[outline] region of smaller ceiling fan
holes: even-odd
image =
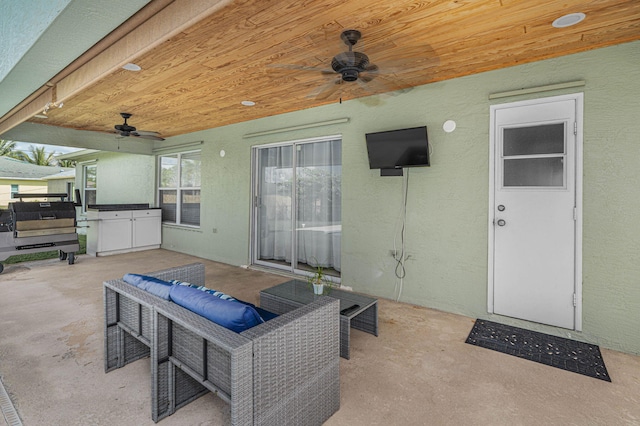
[[[115,133],[123,137],[127,137],[132,136],[152,140],[156,140],[161,141],[166,139],[159,136],[157,132],[145,131],[137,131],[136,127],[129,125],[126,121],[133,115],[125,112],[121,112],[120,114],[124,120],[124,124],[118,124],[114,126],[115,130],[114,134]]]

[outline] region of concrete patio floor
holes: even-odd
[[[325,424],[332,425],[640,425],[640,357],[601,348],[612,383],[552,368],[464,343],[474,319],[387,300],[379,300],[379,337],[356,331],[352,331],[351,360],[340,359],[341,387],[341,409]],[[7,266],[0,276],[0,377],[24,425],[151,425],[149,361],[141,360],[109,374],[104,374],[102,281],[122,276],[126,272],[142,273],[198,261],[205,262],[208,286],[257,304],[260,290],[288,280],[281,276],[222,264],[164,250],[154,250],[99,258],[81,255],[73,266],[54,260]],[[228,406],[209,393],[161,421],[160,425],[224,425],[230,422]]]

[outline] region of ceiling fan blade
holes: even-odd
[[[358,77],[360,78],[356,81],[367,83],[368,83],[374,79],[376,75],[377,74],[362,74]]]
[[[161,137],[157,136],[147,135],[139,135],[138,137],[142,139],[145,139],[159,141],[164,141],[165,139]]]
[[[365,67],[364,71],[371,73],[376,73],[379,71],[379,67],[375,64],[370,64],[366,67]]]
[[[334,72],[323,67],[306,66],[302,65],[290,64],[269,64],[268,67],[273,68],[278,68],[292,70],[314,71],[327,72]]]
[[[385,92],[405,91],[410,86],[406,84],[402,84],[402,82],[394,76],[393,78],[382,74],[378,74],[373,78],[369,79],[366,83],[372,91],[387,93]]]
[[[306,97],[311,98],[318,100],[323,100],[329,97],[339,89],[343,82],[342,78],[338,78],[327,83],[319,88],[319,89],[312,92]]]
[[[414,55],[409,54],[402,58],[389,57],[383,58],[376,57],[376,61],[383,73],[387,74],[412,72],[413,71],[420,71],[424,72],[438,65],[440,61],[433,51],[429,51],[428,49],[423,47],[422,53]]]
[[[302,48],[312,56],[328,59],[335,55],[336,51],[342,51],[347,49],[342,40],[334,36],[341,30],[338,28],[334,28],[326,27],[322,29],[305,35],[301,44]]]
[[[150,133],[154,132],[152,132],[138,133],[140,132],[131,132],[130,135],[138,138],[152,140],[161,141],[166,140],[163,138]]]
[[[374,89],[368,85],[366,81],[365,82],[362,77],[357,80],[356,81],[357,84],[364,89],[368,91],[372,91]]]
[[[144,135],[159,136],[160,134],[159,132],[153,131],[148,131],[140,130],[135,132],[139,134],[140,135]]]

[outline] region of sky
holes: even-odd
[[[69,147],[48,145],[40,144],[36,144],[20,142],[16,142],[15,148],[26,153],[30,152],[30,146],[32,145],[36,147],[45,147],[45,152],[47,153],[64,154],[75,151],[81,150],[81,148],[75,148]]]

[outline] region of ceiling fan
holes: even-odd
[[[407,85],[403,85],[398,81],[384,76],[378,65],[372,63],[365,53],[354,50],[355,46],[362,37],[362,33],[358,30],[351,29],[341,32],[340,38],[349,49],[336,55],[331,59],[331,69],[297,65],[273,65],[277,67],[291,69],[311,71],[319,71],[323,76],[331,78],[329,82],[306,96],[321,100],[329,97],[344,84],[353,82],[367,89],[379,92],[384,92],[407,89]]]
[[[122,137],[127,137],[132,136],[141,138],[145,139],[161,141],[165,139],[159,136],[157,132],[143,131],[137,131],[136,127],[129,125],[126,121],[133,115],[125,112],[121,112],[120,114],[124,120],[124,124],[118,124],[114,126],[115,130],[113,133],[115,133]]]

